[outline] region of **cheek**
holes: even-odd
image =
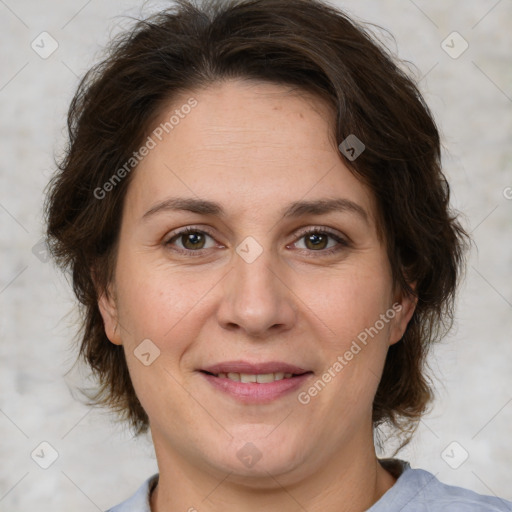
[[[321,294],[311,295],[308,305],[312,312],[311,319],[316,318],[317,332],[321,329],[325,336],[320,336],[318,343],[323,353],[324,373],[318,377],[324,383],[318,383],[317,389],[322,389],[325,382],[326,394],[322,390],[315,399],[317,404],[334,409],[340,414],[346,414],[347,410],[360,411],[361,415],[368,412],[377,388],[388,348],[389,334],[395,312],[392,308],[392,298],[391,283],[384,266],[380,267],[376,265],[373,269],[353,268],[342,275],[332,275],[327,279],[319,281],[322,285]]]
[[[145,259],[143,254],[140,258],[125,258],[119,261],[117,276],[119,300],[119,313],[120,319],[126,326],[131,339],[148,338],[161,342],[169,337],[173,337],[174,332],[186,324],[183,320],[194,311],[200,311],[200,299],[212,287],[205,274],[205,279],[198,279],[197,274],[167,267],[161,264],[155,264]]]
[[[122,341],[131,378],[138,397],[150,417],[155,418],[162,414],[162,408],[169,395],[173,397],[171,409],[186,409],[189,398],[180,385],[181,377],[177,378],[180,361],[191,345],[191,340],[196,339],[202,322],[198,316],[201,312],[200,299],[212,286],[202,280],[196,282],[192,276],[182,272],[172,271],[134,259],[125,258],[118,262],[117,283],[120,322],[124,328]],[[150,353],[146,366],[143,360],[143,353]],[[178,424],[174,425],[175,419],[168,418],[169,424],[179,428]]]
[[[391,284],[384,267],[380,267],[376,265],[374,269],[346,268],[342,272],[330,274],[321,279],[316,279],[314,283],[297,294],[309,298],[305,301],[309,309],[322,322],[329,333],[329,338],[333,338],[336,348],[341,349],[348,343],[366,329],[374,325],[377,320],[390,309],[392,299]],[[382,331],[387,332],[388,322]],[[383,268],[379,273],[378,268]]]

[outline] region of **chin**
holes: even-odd
[[[250,431],[252,435],[236,436],[226,448],[219,451],[219,458],[216,466],[221,466],[224,471],[233,472],[233,476],[237,475],[241,477],[260,477],[264,479],[269,478],[269,474],[275,476],[288,473],[301,464],[303,459],[304,440],[295,444],[292,436],[288,435],[284,429],[281,436],[274,437],[276,425],[263,425],[258,429],[251,425]]]
[[[296,471],[299,465],[292,453],[288,458],[284,457],[279,458],[274,455],[267,454],[267,458],[263,455],[252,467],[247,467],[236,457],[217,467],[226,473],[230,473],[228,479],[232,482],[256,489],[276,489],[281,488],[284,482],[283,477]]]

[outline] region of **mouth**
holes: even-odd
[[[286,379],[289,379],[303,375],[313,373],[311,371],[299,373],[279,372],[263,373],[257,374],[233,372],[224,372],[214,373],[203,370],[200,372],[214,377],[228,379],[232,381],[246,383],[255,383],[264,384]]]
[[[281,362],[251,363],[244,361],[233,361],[218,364],[198,370],[214,390],[220,391],[243,403],[267,403],[288,394],[301,386],[313,375],[313,371],[307,370],[291,364]]]

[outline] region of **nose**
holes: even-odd
[[[235,253],[233,266],[223,281],[223,294],[217,313],[218,322],[225,330],[242,330],[247,336],[260,338],[270,336],[289,329],[294,325],[296,318],[295,296],[291,289],[288,276],[291,271],[286,264],[281,263],[271,255],[271,251],[265,249],[256,260],[250,262]]]

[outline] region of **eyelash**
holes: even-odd
[[[323,256],[327,256],[333,254],[350,245],[347,240],[328,228],[322,227],[313,227],[311,228],[307,228],[297,233],[297,242],[308,235],[315,234],[326,235],[338,242],[338,245],[332,248],[315,251],[316,250],[297,249],[309,253],[318,253]],[[173,241],[184,235],[192,233],[198,234],[205,234],[214,239],[214,237],[212,233],[205,229],[200,229],[190,226],[172,234],[171,237],[164,242],[165,247],[171,246]],[[178,248],[174,247],[172,250],[182,254],[195,257],[203,255],[203,251],[207,251],[208,249],[191,250]],[[312,254],[310,257],[314,257]]]

